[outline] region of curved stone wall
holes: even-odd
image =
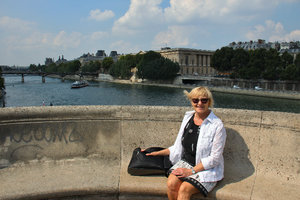
[[[174,141],[183,116],[188,107],[157,107],[135,106],[55,106],[53,107],[31,107],[7,108],[1,109],[0,116],[0,199],[53,199],[80,196],[84,199],[143,199],[166,198],[166,177],[144,177],[130,176],[127,172],[127,166],[134,148],[156,146],[169,147]],[[299,175],[300,171],[300,114],[226,109],[214,109],[215,113],[223,120],[227,131],[227,139],[224,153],[225,161],[225,177],[209,196],[218,199],[280,199],[284,196],[288,199],[297,199],[300,195],[299,189],[300,181]],[[196,195],[195,199],[202,199]]]

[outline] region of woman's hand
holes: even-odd
[[[170,152],[168,148],[162,150],[149,153],[146,154],[146,156],[166,156],[170,154]],[[147,149],[141,149],[141,152],[143,152]]]
[[[156,152],[147,153],[146,156],[157,156],[160,154],[158,152],[160,151],[154,151]],[[144,152],[145,150],[146,149],[141,149],[141,152]]]
[[[154,151],[156,152],[147,153],[146,156],[159,156],[159,155],[158,151]]]
[[[182,178],[187,177],[193,174],[192,171],[192,169],[182,168],[178,168],[172,171],[173,176],[174,175],[178,177],[178,178]]]

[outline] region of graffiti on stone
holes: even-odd
[[[75,131],[70,132],[72,133],[68,133],[60,132],[62,133],[56,132],[52,132],[40,131],[42,132],[26,133],[10,134],[10,142],[19,143],[23,142],[25,143],[29,143],[35,141],[39,142],[44,141],[48,143],[60,142],[64,142],[66,144],[74,142],[80,142],[83,140],[83,136],[79,133]]]

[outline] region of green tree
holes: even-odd
[[[281,57],[284,67],[285,68],[289,65],[293,64],[293,56],[287,52],[284,52]]]
[[[265,59],[267,50],[265,49],[257,49],[253,51],[250,51],[249,54],[249,62],[247,66],[248,67],[243,67],[243,69],[238,72],[241,78],[250,79],[257,79],[262,78],[262,72],[264,72],[265,68]]]
[[[249,62],[249,52],[243,49],[237,49],[235,50],[234,51],[233,56],[231,60],[232,70],[232,72],[230,76],[232,78],[239,78],[240,76],[239,71],[243,69],[243,68],[246,69]]]
[[[263,72],[262,70],[262,76],[264,79],[271,80],[275,80],[279,79],[281,73],[283,68],[283,64],[282,59],[279,55],[278,51],[274,49],[269,49],[271,50],[266,51],[265,58],[265,68]]]
[[[300,53],[298,55],[297,53],[294,63],[298,69],[299,67],[300,69]]]
[[[5,88],[4,83],[4,78],[2,78],[2,69],[0,66],[0,89]]]
[[[250,53],[250,57],[248,66],[251,67],[253,67],[259,69],[261,72],[264,71],[266,65],[265,64],[266,49],[260,48],[262,49],[257,49],[253,51],[248,52]]]
[[[4,78],[0,77],[0,89],[5,88],[4,83]]]
[[[281,79],[286,80],[298,80],[299,82],[300,78],[300,68],[298,67],[294,64],[292,64],[288,65],[285,69],[281,74]]]
[[[162,63],[163,61],[160,71],[160,79],[166,80],[173,79],[177,76],[180,69],[180,67],[178,63],[176,62],[174,62],[167,58],[163,58]]]
[[[51,64],[45,67],[45,72],[50,73],[54,73],[58,71],[58,66],[54,63]]]
[[[126,56],[121,56],[119,60],[115,63],[114,63],[110,69],[109,73],[114,77],[119,78],[125,79],[129,79],[132,75],[131,69],[135,67],[136,67],[136,57],[133,55],[124,55]]]
[[[234,52],[233,48],[229,47],[222,47],[219,51],[219,48],[213,55],[211,59],[211,66],[217,70],[217,71],[224,72],[230,72],[232,69],[233,68],[232,63],[232,59],[234,56]]]
[[[90,61],[90,62],[84,65],[81,69],[82,72],[95,72],[99,71],[101,66],[101,62],[99,61]]]
[[[65,63],[60,63],[57,68],[57,72],[60,73],[64,73],[68,72],[67,69],[67,64]]]
[[[175,63],[168,59],[163,57],[158,53],[153,51],[150,51],[145,54],[139,59],[140,61],[138,65],[138,71],[137,73],[140,78],[144,79],[144,78],[152,80],[168,80],[172,79],[177,76],[177,74],[180,68],[178,63]]]
[[[80,69],[81,65],[80,61],[78,60],[73,60],[75,61],[68,62],[67,65],[67,72],[71,72],[72,73],[76,72]]]
[[[34,64],[30,64],[29,69],[29,70],[33,72],[38,71],[38,67]]]
[[[160,59],[161,57],[162,56],[158,53],[153,51],[149,51],[141,56],[137,67],[138,69],[137,73],[138,77],[143,79],[147,78],[152,79],[154,76],[155,71],[157,71],[159,67],[156,60]]]
[[[261,71],[259,70],[260,69],[255,67],[251,66],[253,67],[245,67],[239,70],[238,74],[240,75],[238,76],[244,79],[259,79],[261,75]]]
[[[109,70],[112,66],[114,62],[112,57],[107,57],[105,58],[104,58],[102,62],[102,66],[104,69],[104,73],[109,71]]]
[[[233,56],[231,60],[232,69],[235,71],[240,70],[238,69],[242,69],[242,68],[247,66],[249,61],[249,52],[243,49],[237,49],[233,52]]]

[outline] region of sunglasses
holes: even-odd
[[[204,98],[200,99],[196,98],[193,98],[192,101],[193,103],[198,104],[200,100],[202,104],[206,104],[209,100],[209,98]]]

